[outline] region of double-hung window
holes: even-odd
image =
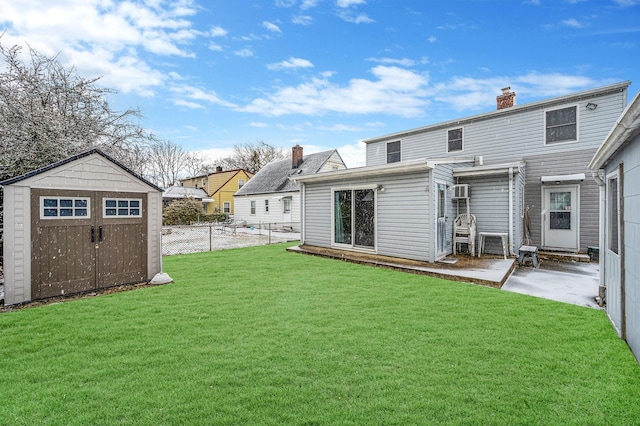
[[[577,107],[574,106],[553,110],[545,111],[545,143],[550,144],[562,142],[570,142],[577,141]]]
[[[251,215],[255,215],[256,213],[256,202],[257,201],[254,200],[250,201],[250,213]]]
[[[401,141],[395,141],[393,142],[388,142],[386,145],[387,159],[387,163],[401,162]]]
[[[269,211],[269,201],[268,199],[263,201],[265,202],[264,203],[265,213],[268,213]]]
[[[463,150],[463,128],[457,128],[455,129],[448,130],[447,135],[447,152],[455,152]]]

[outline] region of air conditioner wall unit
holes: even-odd
[[[455,199],[466,199],[470,197],[469,185],[467,184],[459,184],[457,185],[453,185],[452,190],[452,198]]]

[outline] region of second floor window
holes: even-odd
[[[577,140],[577,107],[575,106],[548,111],[545,112],[545,143],[568,142]]]
[[[242,188],[244,186],[245,182],[245,180],[243,179],[239,179],[238,182],[238,189]]]
[[[463,150],[463,128],[458,128],[456,129],[448,130],[447,137],[447,152],[454,152]]]
[[[387,163],[401,162],[401,141],[396,141],[387,143],[386,147],[387,151]]]

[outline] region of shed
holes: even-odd
[[[43,168],[0,182],[4,192],[4,276],[5,305],[11,305],[56,296],[77,293],[124,284],[148,281],[161,271],[161,244],[162,190],[99,150],[95,149],[71,157]]]
[[[600,302],[606,304],[606,310],[609,318],[619,336],[626,341],[636,357],[640,362],[640,216],[638,212],[640,208],[640,94],[637,94],[621,115],[594,156],[589,166],[594,177],[600,186],[600,242],[599,251],[600,273]]]

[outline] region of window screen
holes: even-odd
[[[401,142],[399,141],[394,141],[396,142],[391,142],[387,143],[387,163],[400,162],[401,160]]]
[[[573,141],[577,141],[577,109],[574,105],[573,107],[564,108],[545,112],[546,137],[546,143]]]
[[[463,151],[463,131],[462,127],[457,129],[453,129],[448,131],[448,139],[447,148],[448,152]]]

